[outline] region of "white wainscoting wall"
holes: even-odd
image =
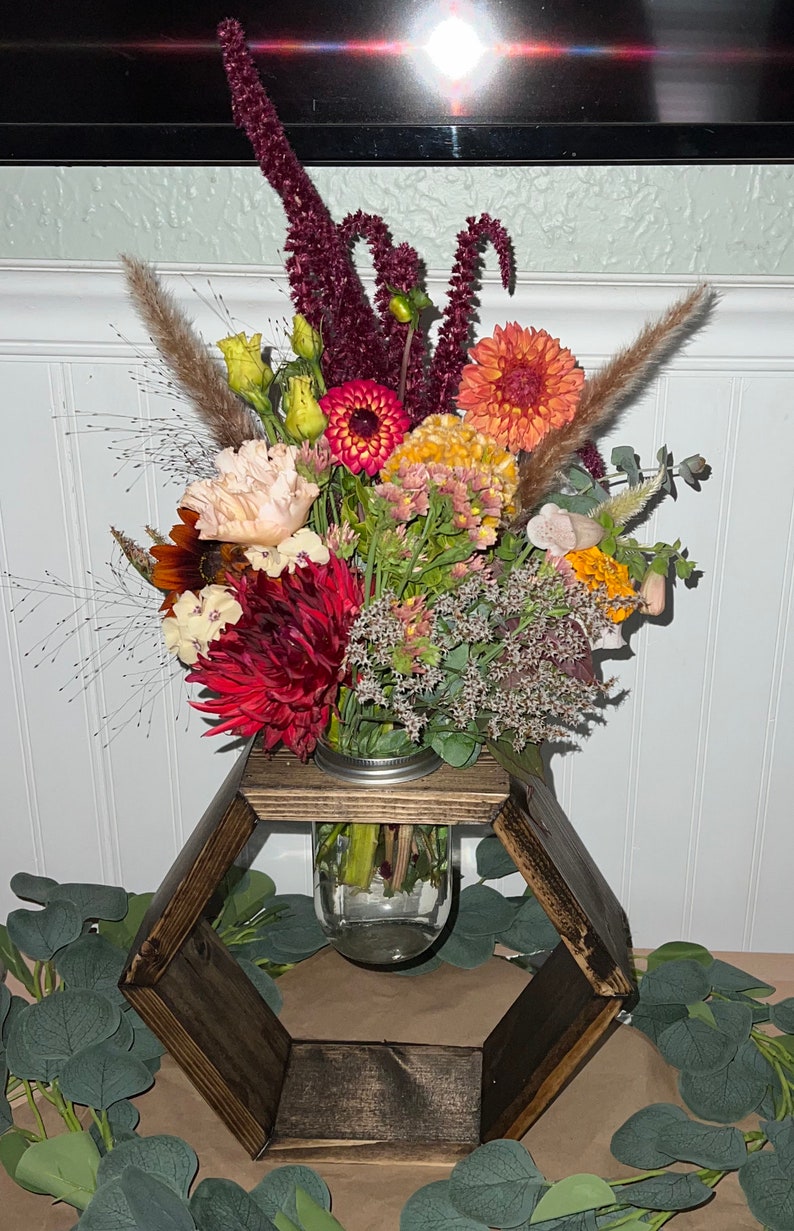
[[[615,664],[627,696],[578,753],[551,758],[557,794],[628,911],[638,945],[689,937],[716,948],[785,951],[794,946],[794,650],[789,639],[794,571],[794,282],[785,279],[719,278],[720,302],[709,325],[687,345],[611,430],[609,444],[632,443],[649,464],[663,442],[679,457],[702,451],[714,470],[698,495],[686,488],[660,507],[648,532],[651,539],[681,536],[704,571],[695,589],[676,588],[673,620],[652,621],[631,637],[631,651]],[[186,686],[160,653],[155,605],[124,598],[109,570],[111,523],[142,540],[145,523],[169,529],[181,484],[121,456],[141,438],[131,419],[174,422],[176,401],[144,368],[153,350],[125,301],[121,278],[113,266],[64,263],[1,262],[0,267],[0,566],[15,578],[61,581],[46,601],[6,582],[2,589],[0,668],[2,776],[0,834],[0,919],[15,902],[6,885],[14,870],[120,884],[137,891],[156,887],[233,762],[234,750],[217,739],[201,739],[204,723],[186,704]],[[512,301],[490,280],[481,295],[482,331],[512,318],[558,334],[590,371],[689,285],[682,277],[519,276]],[[290,303],[278,270],[224,267],[163,270],[210,343],[235,328],[282,338]],[[284,891],[310,891],[308,835],[286,827],[269,836],[257,858]],[[123,638],[110,641],[102,626],[140,614]],[[463,871],[471,876],[474,837],[464,838]],[[442,301],[444,283],[430,278],[430,294]],[[98,675],[89,666],[102,653],[105,666]],[[76,613],[69,589],[85,595]],[[103,586],[111,600],[96,602]]]

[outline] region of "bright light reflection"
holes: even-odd
[[[423,48],[437,69],[451,81],[459,81],[473,71],[481,59],[486,49],[472,26],[454,16],[441,22],[432,32]]]

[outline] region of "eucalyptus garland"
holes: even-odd
[[[163,1048],[117,990],[125,958],[152,894],[129,894],[120,888],[52,880],[22,873],[12,879],[12,889],[35,908],[14,910],[0,931],[0,962],[25,987],[26,997],[16,996],[0,981],[0,1164],[19,1185],[75,1207],[80,1231],[338,1231],[345,1231],[330,1212],[331,1198],[323,1178],[306,1166],[277,1167],[248,1192],[230,1180],[208,1178],[193,1186],[199,1163],[190,1145],[175,1136],[138,1136],[138,1110],[130,1100],[153,1085]],[[448,1180],[427,1184],[411,1196],[401,1212],[400,1231],[530,1231],[612,1231],[661,1227],[677,1215],[713,1200],[720,1180],[735,1171],[752,1215],[767,1231],[794,1231],[794,997],[771,1004],[774,988],[696,945],[675,941],[638,960],[639,999],[630,1023],[649,1037],[679,1074],[682,1106],[660,1102],[640,1110],[615,1131],[610,1145],[615,1159],[638,1170],[636,1176],[611,1181],[587,1173],[547,1180],[520,1142],[498,1139],[480,1147],[456,1164]],[[213,908],[215,928],[273,1011],[282,1007],[276,977],[327,944],[307,895],[278,894],[269,875],[235,868],[226,878]],[[558,942],[558,935],[531,893],[507,898],[486,883],[516,870],[496,837],[488,835],[476,848],[479,882],[462,890],[454,923],[433,956],[400,973],[418,976],[446,962],[469,970],[490,959],[497,944],[512,952],[508,959],[533,969]],[[65,1132],[48,1133],[40,1110],[46,1103],[59,1113]],[[32,1129],[15,1123],[19,1106],[27,1107]],[[758,1119],[749,1131],[735,1126],[751,1114]]]

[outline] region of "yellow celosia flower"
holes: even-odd
[[[386,482],[396,475],[402,463],[428,465],[436,463],[450,467],[473,468],[482,474],[488,483],[501,491],[506,513],[513,512],[511,502],[517,486],[517,469],[515,456],[454,414],[436,414],[427,417],[420,425],[407,435],[402,443],[392,452],[380,475]]]
[[[632,584],[627,567],[601,551],[599,547],[594,546],[589,548],[567,553],[565,557],[572,567],[577,579],[591,591],[601,591],[604,602],[604,614],[615,623],[619,623],[626,619],[636,609],[636,600],[624,606],[618,601],[623,598],[636,599],[636,590]]]

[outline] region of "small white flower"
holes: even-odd
[[[303,567],[310,561],[320,564],[327,564],[330,558],[330,552],[317,534],[304,526],[294,534],[281,542],[276,548],[248,547],[244,554],[255,571],[265,571],[269,577],[278,577],[285,569],[290,573],[294,573],[296,567]]]
[[[171,614],[163,619],[163,634],[167,650],[187,665],[194,665],[200,655],[206,655],[211,642],[217,640],[227,625],[237,623],[242,614],[242,607],[225,586],[212,585],[203,588],[198,595],[190,591],[184,592],[174,604]]]

